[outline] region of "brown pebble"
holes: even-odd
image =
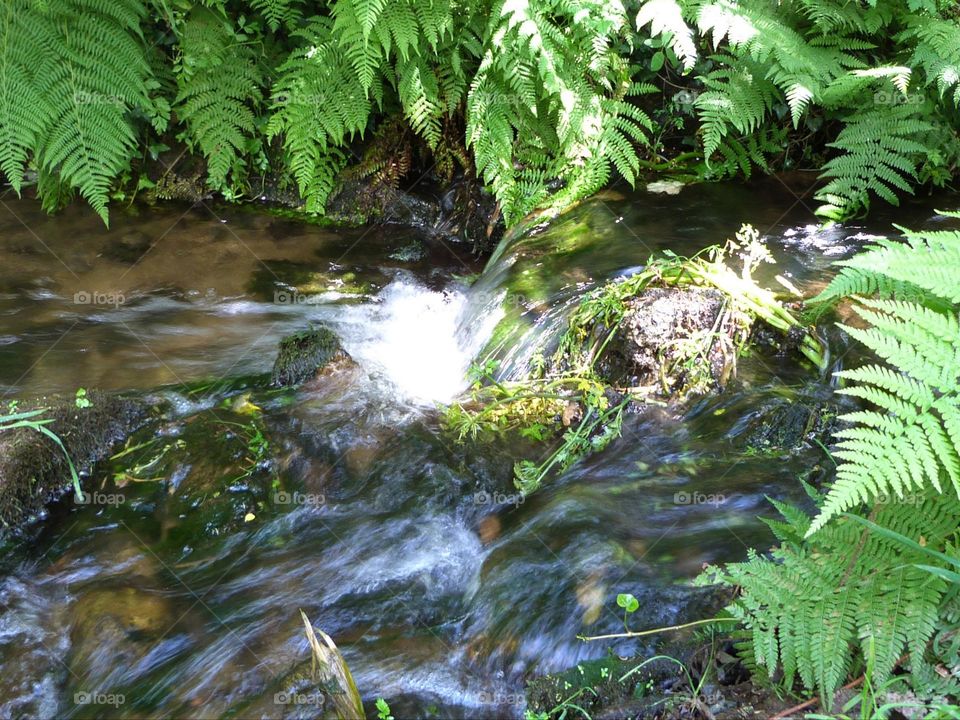
[[[488,515],[480,520],[478,527],[479,537],[484,544],[488,544],[500,536],[501,528],[501,523],[497,515]]]

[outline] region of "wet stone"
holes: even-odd
[[[349,357],[342,347],[339,338],[327,327],[320,326],[285,337],[281,342],[279,353],[274,365],[270,384],[276,387],[296,386],[308,380],[321,370],[336,360],[345,360]]]
[[[109,242],[102,251],[102,256],[120,263],[135,265],[151,248],[153,241],[147,233],[140,231],[131,231],[125,233],[120,237]]]

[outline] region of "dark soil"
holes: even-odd
[[[709,340],[709,347],[699,367],[683,368],[684,342],[713,330],[724,303],[723,294],[715,290],[688,287],[684,288],[651,288],[627,302],[627,311],[617,336],[605,354],[601,372],[611,383],[622,386],[660,386],[664,394],[680,394],[699,382],[698,373],[709,378],[717,388],[723,385],[729,373],[729,360],[717,340]]]
[[[44,412],[35,418],[53,420],[46,427],[60,437],[66,449],[66,453],[54,440],[32,428],[23,427],[0,432],[0,530],[19,525],[42,511],[45,506],[70,490],[72,483],[67,456],[71,458],[79,474],[89,470],[93,464],[105,458],[116,443],[122,440],[145,422],[149,415],[150,407],[146,402],[95,391],[87,393],[88,407],[78,407],[75,397],[42,398],[29,404],[21,404],[16,411],[45,408]]]

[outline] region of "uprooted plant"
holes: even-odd
[[[515,433],[535,441],[559,441],[543,462],[521,460],[514,465],[516,486],[525,493],[535,491],[552,472],[563,471],[588,454],[602,450],[620,434],[624,413],[632,403],[653,403],[678,400],[723,386],[735,372],[737,358],[744,350],[757,320],[780,332],[819,368],[824,364],[822,345],[772,292],[759,286],[753,275],[761,263],[773,261],[755,229],[745,224],[734,239],[686,259],[671,253],[650,260],[644,269],[629,277],[608,282],[587,294],[569,317],[566,328],[549,357],[541,353],[524,379],[509,381],[498,380],[496,360],[489,359],[472,369],[473,384],[467,396],[447,409],[446,424],[461,439],[497,433]],[[733,257],[740,260],[739,271],[730,267]]]

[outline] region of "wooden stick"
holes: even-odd
[[[819,698],[815,697],[802,703],[784,710],[770,718],[770,720],[784,720],[793,714],[814,706],[819,702]],[[863,683],[866,677],[865,674],[843,686],[840,690],[849,690],[854,689]],[[908,658],[908,654],[903,654],[897,661],[894,667],[898,666]]]

